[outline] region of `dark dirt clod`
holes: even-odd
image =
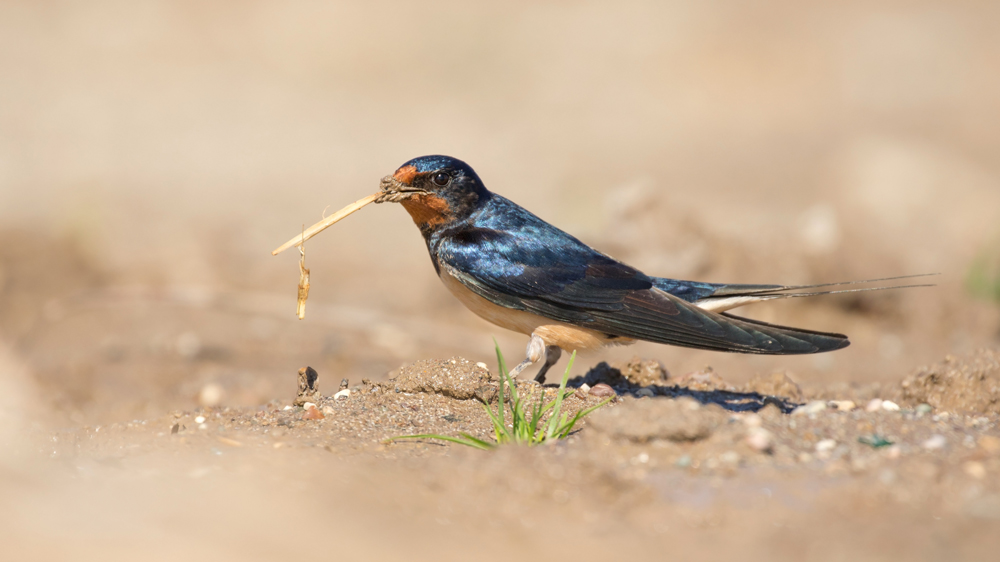
[[[782,397],[794,402],[801,402],[805,399],[801,388],[785,373],[778,372],[767,375],[756,375],[745,385],[744,390],[748,392],[754,392],[768,396],[777,396]]]
[[[941,363],[928,367],[924,367],[900,383],[898,402],[911,406],[916,406],[922,403],[928,404],[936,410],[956,412],[1000,413],[1000,351],[983,349],[969,357],[959,358],[949,355]]]
[[[415,393],[433,393],[461,400],[477,398],[477,391],[492,380],[489,371],[461,357],[455,357],[449,360],[422,360],[403,367],[392,384],[396,392]]]
[[[311,367],[307,366],[298,370],[298,392],[294,404],[300,406],[308,402],[317,403],[322,397],[319,390],[318,381],[318,372]]]
[[[486,384],[477,388],[474,393],[474,397],[481,402],[485,404],[491,404],[496,401],[498,393],[498,389],[495,385]]]
[[[589,424],[595,430],[615,438],[641,443],[661,439],[673,441],[694,441],[706,438],[720,425],[726,422],[728,415],[721,407],[714,405],[703,406],[696,400],[686,397],[675,399],[663,399],[659,398],[640,400],[624,404],[617,407],[601,409],[591,416]]]

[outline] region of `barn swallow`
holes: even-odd
[[[611,345],[628,345],[638,340],[714,351],[780,355],[821,353],[849,346],[846,335],[776,325],[728,314],[727,310],[750,303],[844,291],[794,292],[842,283],[803,286],[706,283],[653,277],[592,248],[506,198],[489,191],[470,165],[451,157],[436,155],[411,159],[381,181],[379,202],[399,202],[410,215],[425,240],[434,269],[448,290],[475,314],[498,326],[530,336],[525,359],[511,371],[511,376],[544,359],[535,381],[544,383],[546,373],[559,359],[562,351],[587,351]]]

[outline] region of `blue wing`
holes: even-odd
[[[593,249],[506,199],[493,195],[490,201],[467,223],[445,230],[428,241],[437,266],[445,269],[472,291],[497,305],[531,312],[545,317],[612,335],[688,347],[749,353],[784,354],[811,353],[844,347],[848,344],[845,336],[770,325],[733,316],[705,311],[666,290],[665,282],[685,283],[651,277]],[[692,292],[712,290],[710,284],[691,284]]]

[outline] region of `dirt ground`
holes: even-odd
[[[452,560],[546,557],[596,559],[993,560],[1000,549],[1000,169],[1000,11],[982,2],[772,2],[756,5],[685,2],[581,3],[442,3],[118,2],[0,2],[0,367],[0,559],[136,560],[314,558]],[[374,191],[380,178],[414,155],[448,153],[471,163],[490,187],[596,247],[653,275],[716,281],[801,284],[933,272],[936,287],[797,300],[738,311],[760,320],[850,334],[852,346],[834,353],[799,358],[729,355],[644,344],[578,357],[571,373],[571,411],[600,402],[580,385],[608,384],[617,396],[558,445],[481,451],[428,440],[386,442],[387,437],[417,433],[492,435],[482,403],[497,385],[494,336],[510,362],[519,359],[527,338],[494,328],[462,308],[435,278],[419,235],[401,208],[370,206],[309,243],[312,292],[304,322],[294,317],[297,256],[268,252],[322,214]],[[309,365],[319,373],[315,410],[295,405],[299,369]],[[521,392],[551,398],[556,389],[522,382]]]

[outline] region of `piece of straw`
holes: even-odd
[[[311,226],[298,236],[295,237],[273,251],[271,255],[276,255],[293,246],[299,246],[317,234],[379,198],[384,194],[380,191],[366,197],[346,206],[332,215]]]

